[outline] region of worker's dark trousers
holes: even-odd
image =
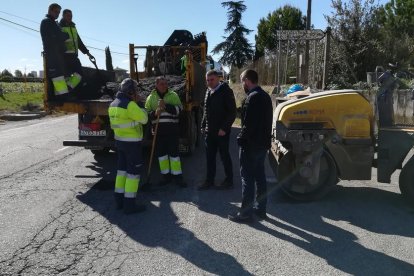
[[[141,142],[130,142],[116,141],[116,147],[118,159],[117,169],[117,173],[115,185],[115,193],[124,193],[125,198],[135,198],[137,193],[139,184],[142,167],[142,149]]]
[[[394,119],[393,98],[393,93],[392,89],[387,89],[377,96],[377,105],[378,109],[379,123],[380,127],[384,127],[391,126],[394,124]]]
[[[75,89],[80,83],[82,79],[83,74],[82,70],[82,66],[78,57],[74,54],[66,54],[64,55],[65,67],[65,75],[67,79],[67,84],[73,89]]]
[[[51,83],[54,89],[54,96],[58,97],[62,97],[68,93],[68,88],[65,79],[65,64],[63,54],[58,54],[53,52],[51,53],[45,53],[46,64],[47,76]]]
[[[178,134],[173,134],[169,135],[158,135],[156,138],[156,149],[157,157],[159,161],[160,170],[161,174],[166,174],[170,173],[174,175],[181,175],[182,173],[181,168],[181,164],[179,156],[179,138]]]
[[[248,145],[239,148],[240,170],[242,185],[242,201],[241,212],[246,215],[251,215],[252,213],[255,202],[257,203],[257,208],[259,212],[266,212],[267,198],[267,187],[264,164],[265,159],[267,155],[267,149],[253,148]],[[256,191],[256,199],[255,196],[255,189]]]
[[[216,172],[216,156],[218,150],[223,164],[226,177],[226,180],[231,184],[233,180],[233,175],[232,162],[231,157],[229,151],[229,143],[230,133],[228,133],[224,136],[222,136],[207,134],[205,138],[206,155],[207,163],[207,174],[206,181],[210,183],[214,183],[215,176]]]
[[[80,73],[78,74],[82,75],[82,66],[80,61],[78,57],[74,54],[65,54],[64,57],[66,68],[67,74],[69,75],[75,72]]]

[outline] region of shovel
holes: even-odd
[[[108,92],[109,90],[106,84],[106,82],[101,74],[99,69],[98,68],[96,63],[96,59],[92,56],[90,56],[89,59],[92,62],[96,69],[98,77],[99,77],[100,81],[104,83],[104,93],[102,94],[106,94],[109,95],[113,100],[114,98],[113,93],[110,93]]]
[[[153,137],[151,150],[149,164],[148,163],[147,178],[146,183],[143,185],[142,190],[145,191],[149,191],[151,186],[151,182],[150,182],[152,163],[154,155],[155,148],[155,144],[157,136],[159,121],[160,114],[159,114],[156,119],[156,123]]]

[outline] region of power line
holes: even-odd
[[[3,11],[0,10],[0,13],[6,14],[20,19],[30,22],[38,24],[40,24],[40,23],[26,18],[15,15],[7,12]]]
[[[39,33],[39,30],[34,29],[23,25],[6,19],[1,17],[0,16],[0,20],[6,21],[7,22],[18,26],[29,30],[34,31],[38,33]],[[85,45],[89,48],[102,51],[106,51],[103,49],[102,49],[95,47],[87,45]],[[111,51],[111,53],[122,55],[124,55],[128,56],[130,55],[126,53],[114,52],[116,51]]]
[[[97,39],[87,36],[82,35],[84,36],[81,37],[85,38],[98,42],[107,44],[113,46],[118,47],[122,47],[124,48],[125,46],[113,43],[108,43],[108,42]],[[3,13],[20,19],[40,25],[40,23],[36,21],[26,18],[19,16],[3,11],[0,10],[0,13]]]
[[[6,19],[1,17],[0,16],[0,20],[2,20],[15,25],[31,30],[37,32],[38,32],[40,31],[35,29],[22,25],[17,23]]]

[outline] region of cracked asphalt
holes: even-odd
[[[204,151],[201,146],[193,156],[183,158],[184,176],[190,187],[182,189],[172,185],[157,189],[152,193],[139,194],[139,199],[149,207],[145,213],[127,216],[115,210],[112,198],[113,181],[115,174],[115,153],[96,158],[86,149],[62,146],[63,139],[77,139],[77,116],[56,117],[24,122],[8,122],[0,127],[0,275],[7,275],[384,275],[414,275],[414,212],[401,198],[397,184],[398,174],[394,175],[391,185],[379,184],[374,181],[343,181],[322,201],[307,203],[298,203],[287,200],[273,185],[274,177],[267,166],[267,174],[272,194],[269,199],[269,220],[248,225],[231,223],[226,216],[236,209],[240,201],[240,180],[236,178],[235,189],[227,191],[212,190],[199,192],[195,188],[204,178]],[[236,173],[238,165],[236,144],[232,142],[231,149]],[[219,164],[217,181],[221,180],[223,173]]]

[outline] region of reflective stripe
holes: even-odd
[[[179,123],[179,119],[168,119],[160,118],[159,121],[160,123],[165,122]],[[157,120],[152,120],[152,123],[155,124],[156,124]]]
[[[122,176],[120,175],[125,176],[127,175],[126,171],[117,170],[117,175]]]
[[[125,192],[124,195],[125,198],[136,198],[136,194],[138,193],[135,192],[127,192],[129,193]]]
[[[127,174],[127,177],[125,185],[125,197],[135,197],[138,190],[138,188],[140,180],[140,175],[137,175]]]
[[[134,127],[139,124],[136,122],[128,122],[130,123],[120,124],[111,124],[111,128],[129,128]]]
[[[182,174],[181,164],[180,159],[180,157],[170,157],[171,171],[172,174],[174,175],[178,175]]]
[[[75,88],[81,81],[82,77],[79,73],[76,72],[72,74],[69,78],[67,82],[67,85],[71,87],[71,88]]]
[[[181,108],[179,106],[175,106],[176,112],[177,117],[180,112]]]
[[[127,178],[130,179],[140,179],[140,175],[127,174]]]
[[[122,193],[122,195],[125,191],[125,189],[123,188],[115,188],[115,193]]]
[[[120,188],[118,189],[123,189],[125,188],[126,178],[126,172],[124,172],[120,174],[117,173],[117,174],[115,182],[115,189]]]
[[[73,50],[68,50],[64,53],[77,53]]]
[[[160,169],[161,174],[168,174],[170,171],[170,166],[169,162],[168,155],[167,155],[157,158],[159,159],[159,163]]]
[[[115,136],[115,138],[114,136],[115,140],[119,141],[132,142],[137,142],[142,141],[142,138],[131,138],[123,137]]]
[[[56,95],[60,95],[68,93],[68,88],[64,77],[63,76],[59,76],[59,77],[52,78],[52,82],[54,87],[54,94]]]

